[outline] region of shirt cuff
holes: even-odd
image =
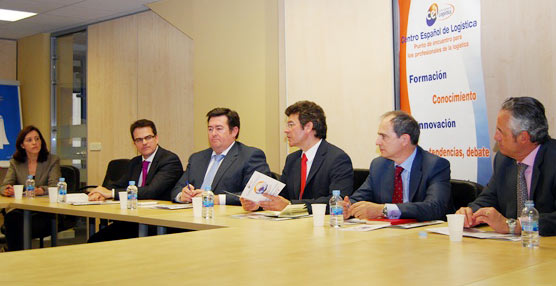
[[[395,204],[385,204],[387,211],[387,218],[390,219],[399,219],[401,216],[401,212],[397,205]]]
[[[180,203],[184,203],[181,199],[181,192],[180,192],[176,195],[175,200],[176,202]]]

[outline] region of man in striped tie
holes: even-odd
[[[450,181],[450,165],[448,161],[424,150],[418,145],[420,130],[417,121],[410,115],[403,111],[391,111],[383,115],[379,128],[376,143],[382,155],[372,161],[369,170],[369,175],[361,187],[353,193],[352,198],[344,198],[344,218],[352,216],[362,219],[375,219],[379,218],[396,219],[414,219],[421,221],[444,219],[447,212],[452,211]]]
[[[464,227],[471,227],[485,222],[498,233],[521,234],[521,226],[518,218],[526,200],[532,200],[540,215],[538,228],[540,236],[551,236],[556,235],[556,169],[554,163],[556,159],[556,140],[550,138],[548,131],[548,123],[543,105],[537,99],[530,97],[515,97],[506,99],[498,113],[495,137],[499,150],[495,157],[493,174],[489,182],[477,198],[467,207],[460,208],[457,212],[465,215]]]

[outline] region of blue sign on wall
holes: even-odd
[[[0,166],[7,166],[9,161],[16,149],[16,139],[18,134],[22,128],[21,107],[20,103],[19,86],[19,82],[4,81],[0,81]]]

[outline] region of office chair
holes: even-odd
[[[451,179],[450,181],[451,185],[452,201],[456,211],[457,210],[462,207],[466,207],[470,203],[474,201],[482,190],[483,186],[477,183],[467,180],[463,180]]]
[[[102,184],[103,188],[113,184],[125,175],[126,172],[129,165],[129,159],[116,159],[110,161],[107,167],[106,173]],[[80,188],[80,192],[89,188],[96,188],[98,185],[89,185],[84,187]]]
[[[353,185],[354,191],[356,190],[364,183],[367,178],[369,174],[369,170],[367,169],[354,169],[354,180]]]

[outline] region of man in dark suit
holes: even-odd
[[[342,197],[351,194],[353,187],[353,170],[350,157],[341,149],[325,141],[327,129],[325,113],[322,108],[313,102],[307,101],[300,101],[288,107],[285,112],[288,117],[286,133],[290,147],[296,146],[302,149],[288,155],[280,180],[287,185],[278,196],[265,195],[269,200],[258,203],[242,199],[242,204],[245,210],[255,210],[261,207],[266,210],[273,210],[278,211],[283,209],[289,204],[306,204],[310,213],[312,203],[328,203],[333,190],[340,190]]]
[[[412,116],[402,111],[392,111],[383,115],[379,128],[376,144],[380,148],[381,156],[371,162],[368,177],[361,187],[355,191],[350,201],[348,197],[344,198],[345,208],[344,217],[354,216],[361,219],[389,218],[391,219],[410,218],[422,221],[445,218],[446,213],[452,208],[450,202],[450,165],[448,161],[424,150],[417,145],[420,133],[418,124]]]
[[[225,191],[238,194],[242,192],[254,171],[257,171],[266,175],[270,175],[270,170],[264,152],[257,148],[247,146],[237,141],[240,129],[240,119],[238,113],[227,108],[215,108],[207,113],[208,123],[208,136],[210,148],[190,155],[187,168],[172,190],[172,197],[176,202],[189,203],[193,197],[201,195],[204,188],[209,187],[216,194],[226,194],[226,205],[240,205],[238,197],[225,193]],[[219,197],[215,195],[215,204],[219,204]]]
[[[100,186],[92,190],[89,194],[89,200],[93,201],[98,200],[113,199],[118,199],[118,191],[125,191],[128,185],[129,181],[135,181],[138,188],[138,199],[147,199],[170,200],[170,190],[183,172],[182,163],[177,155],[159,146],[157,131],[154,122],[145,119],[141,119],[133,123],[130,128],[132,139],[138,151],[141,155],[133,158],[130,162],[126,175],[115,183],[107,188]],[[89,242],[93,242],[137,237],[138,233],[138,225],[135,223],[121,222],[115,222],[90,238]]]
[[[556,140],[550,139],[548,132],[548,124],[543,105],[536,99],[529,97],[517,97],[507,99],[498,113],[496,131],[494,137],[498,144],[499,150],[495,157],[493,174],[489,182],[477,199],[466,207],[461,208],[456,212],[465,215],[464,227],[471,227],[485,222],[497,232],[521,234],[521,226],[518,218],[526,200],[532,200],[540,214],[539,223],[539,231],[541,236],[551,236],[556,235],[556,169],[553,164],[556,159]]]

